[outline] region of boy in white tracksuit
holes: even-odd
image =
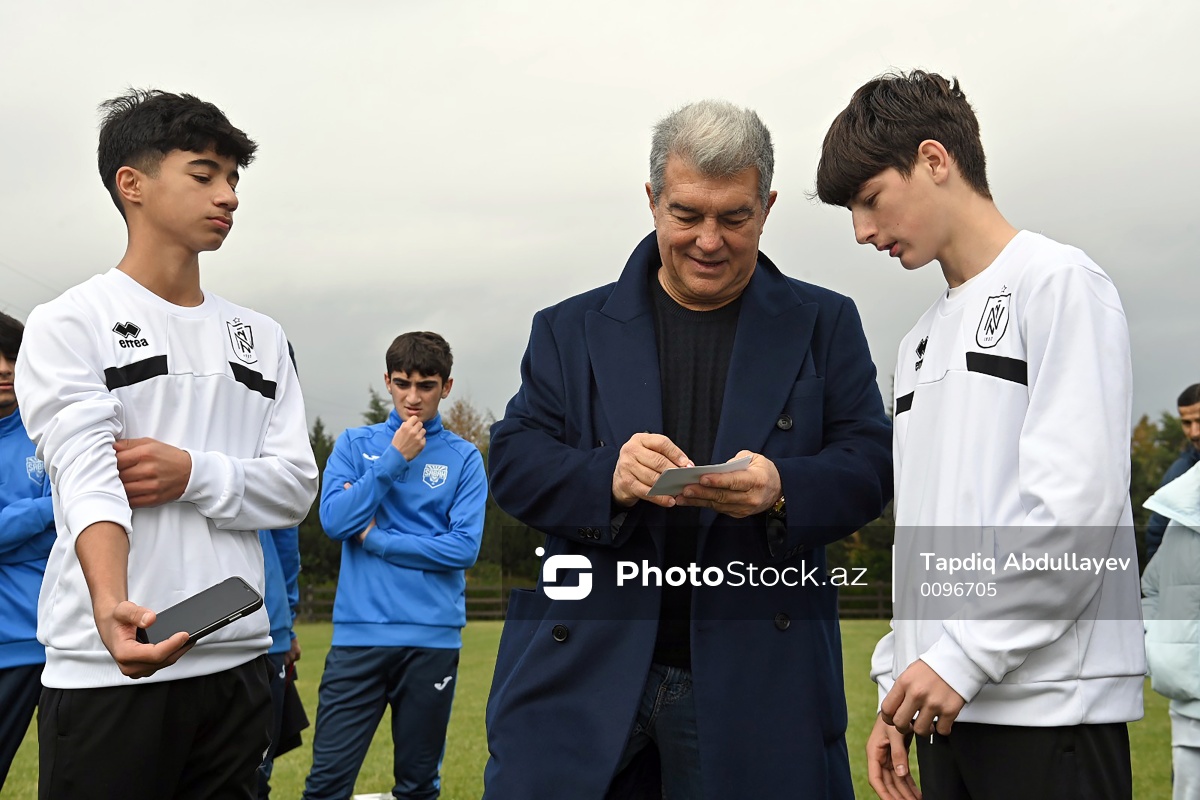
[[[1146,648],[1153,689],[1171,700],[1169,709],[1172,731],[1173,795],[1176,800],[1200,797],[1200,464],[1162,487],[1146,501],[1145,506],[1169,520],[1160,546],[1143,573],[1142,581],[1146,634]]]
[[[38,638],[47,648],[39,716],[40,796],[146,798],[251,796],[269,739],[270,703],[265,654],[271,642],[265,609],[247,615],[192,646],[183,631],[156,645],[138,642],[135,630],[153,625],[157,613],[234,575],[264,590],[264,562],[256,530],[295,525],[307,514],[319,479],[308,438],[301,390],[283,331],[272,319],[201,290],[198,253],[220,248],[233,225],[239,169],[251,161],[256,145],[214,106],[189,95],[136,91],[105,103],[99,150],[99,172],[128,228],[128,247],[118,266],[79,285],[32,311],[15,381],[21,408],[53,486],[55,538],[38,602]]]
[[[1132,785],[1126,722],[1142,717],[1143,658],[1136,555],[1128,490],[1132,379],[1127,325],[1117,292],[1106,274],[1081,251],[1009,225],[991,200],[977,119],[956,81],[918,71],[878,78],[861,87],[826,135],[817,181],[820,199],[850,209],[857,241],[887,252],[909,270],[938,260],[948,286],[901,343],[894,386],[894,443],[896,535],[894,629],[878,644],[871,671],[880,688],[880,714],[867,744],[870,782],[883,798],[915,798],[918,790],[908,769],[908,743],[915,732],[925,798],[975,800],[994,798],[1130,798]]]

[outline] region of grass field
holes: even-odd
[[[466,628],[443,772],[443,800],[478,800],[482,793],[482,775],[487,756],[484,725],[484,710],[501,629],[500,622],[474,622]],[[848,741],[857,797],[874,798],[866,780],[862,746],[874,718],[875,688],[867,676],[871,651],[887,626],[886,621],[847,620],[842,623],[849,718]],[[1130,726],[1135,795],[1140,800],[1154,800],[1170,797],[1170,733],[1166,700],[1151,691],[1146,683],[1146,718]],[[324,658],[330,642],[331,624],[316,623],[300,625],[297,631],[305,654],[298,665],[298,688],[311,719],[315,722],[316,699]],[[390,727],[386,714],[356,784],[356,793],[388,792],[392,784]],[[311,760],[311,728],[304,733],[305,746],[276,760],[272,796],[287,800],[299,798]],[[2,795],[5,800],[33,800],[36,796],[37,765],[36,732],[32,726],[18,753]]]

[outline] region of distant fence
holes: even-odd
[[[891,585],[885,584],[876,586],[845,588],[839,594],[839,616],[844,618],[891,619]],[[468,584],[466,594],[467,618],[474,620],[503,619],[507,610],[509,595],[513,586],[478,586]],[[298,615],[299,621],[329,621],[332,617],[335,589],[327,586],[302,586]]]
[[[842,588],[839,592],[839,614],[840,618],[891,619],[892,614],[891,584],[881,584],[871,586]]]
[[[467,617],[474,620],[503,619],[507,610],[508,596],[513,586],[480,586],[468,585],[466,595]],[[297,618],[301,621],[331,621],[336,588],[329,586],[303,586],[301,590]]]

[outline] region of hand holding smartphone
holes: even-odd
[[[136,639],[143,644],[157,644],[182,631],[189,634],[188,645],[232,622],[255,611],[263,605],[263,597],[241,577],[234,576],[194,595],[173,606],[157,613],[155,622],[146,629],[137,628]]]

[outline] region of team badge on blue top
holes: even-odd
[[[40,485],[44,483],[45,473],[45,469],[43,461],[34,456],[28,456],[26,459],[26,466],[27,474],[30,480]]]
[[[424,483],[432,488],[436,488],[442,485],[446,482],[448,475],[448,465],[426,464],[424,468],[422,479]]]

